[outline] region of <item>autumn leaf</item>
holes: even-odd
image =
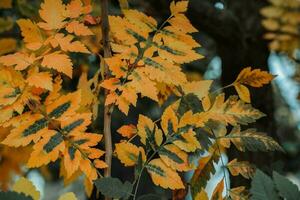
[[[124,125],[117,130],[117,132],[123,136],[124,137],[130,138],[134,135],[137,134],[137,129],[134,125],[130,124],[131,125]]]
[[[237,83],[235,83],[234,86],[239,96],[244,102],[249,103],[251,102],[250,96],[250,92],[249,89],[245,86],[241,84]]]
[[[39,26],[44,29],[46,30],[50,30],[61,29],[65,24],[64,19],[65,21],[65,16],[64,18],[63,14],[65,11],[65,7],[61,0],[45,0],[44,3],[41,4],[41,8],[39,12],[40,16],[45,22],[39,22],[38,25]]]
[[[27,179],[23,177],[21,177],[13,186],[12,190],[19,193],[23,193],[28,196],[32,197],[33,200],[40,200],[40,194],[32,183]]]
[[[175,145],[171,144],[167,145],[165,145],[159,152],[160,157],[166,165],[174,170],[181,171],[188,171],[192,169],[192,168],[188,161],[188,155],[187,153],[183,151]]]
[[[94,35],[94,33],[86,26],[84,24],[77,21],[73,21],[69,23],[68,23],[66,27],[66,29],[69,33],[73,33],[78,36],[85,36]]]
[[[175,14],[186,12],[188,5],[188,1],[179,1],[175,3],[175,1],[172,1],[170,5],[170,8],[172,15],[177,15]]]
[[[276,150],[283,151],[282,147],[272,138],[268,136],[263,133],[258,132],[254,129],[249,129],[242,131],[241,130],[239,126],[238,127],[234,127],[230,133],[224,137],[221,138],[224,140],[228,140],[232,142],[236,147],[238,150],[243,151],[247,150],[252,151],[274,151]]]
[[[209,110],[205,112],[205,115],[206,119],[210,119],[218,121],[225,124],[232,124],[230,125],[242,124],[246,125],[254,122],[258,119],[266,115],[264,114],[258,110],[253,108],[250,104],[245,104],[244,102],[237,99],[237,96],[230,96],[225,102],[225,98],[224,94],[221,94],[216,97],[214,102],[213,104]]]
[[[240,174],[245,178],[249,179],[250,178],[254,175],[255,169],[256,168],[247,161],[237,161],[237,159],[234,159],[227,164],[227,168],[228,168],[231,174],[231,175],[236,176]]]
[[[119,160],[126,166],[133,166],[137,164],[139,154],[141,153],[143,161],[147,160],[146,159],[146,156],[143,148],[142,147],[138,147],[135,145],[131,143],[127,142],[122,142],[117,144],[116,145],[115,152]]]
[[[74,193],[73,192],[70,192],[66,193],[60,196],[58,200],[77,200],[77,199]]]
[[[262,70],[258,69],[251,70],[251,67],[246,67],[248,68],[244,68],[239,74],[237,78],[234,83],[237,83],[247,85],[254,87],[261,87],[264,85],[269,83],[273,80],[274,76],[265,71],[260,71]]]
[[[249,199],[249,193],[244,186],[241,186],[237,187],[230,189],[229,194],[232,199],[233,200],[242,200]]]
[[[209,149],[209,155],[204,157],[201,157],[198,162],[198,165],[195,171],[191,180],[191,192],[193,197],[194,197],[203,189],[205,189],[207,182],[210,179],[211,175],[211,174],[215,174],[216,170],[214,164],[215,162],[216,164],[219,160],[220,156],[216,149],[218,148],[216,147],[218,146],[214,145]]]
[[[43,36],[41,31],[36,24],[29,19],[19,19],[17,22],[21,30],[22,36],[23,36],[23,40],[26,44],[26,47],[29,49],[34,51],[39,49],[43,44],[44,41]]]
[[[164,164],[162,160],[160,159],[152,159],[146,166],[147,170],[149,173],[151,177],[154,184],[162,187],[166,189],[169,188],[174,190],[175,189],[180,189],[184,188],[184,186],[182,181],[179,175],[173,170]]]
[[[196,95],[200,100],[207,95],[211,86],[212,82],[211,80],[205,80],[201,81],[198,81],[188,82],[183,85],[183,90],[185,93],[186,94],[192,93]]]
[[[211,199],[212,200],[223,200],[223,195],[222,195],[224,188],[224,179],[222,179],[217,185],[213,192]]]
[[[191,129],[190,128],[187,132],[181,133],[179,139],[178,139],[172,142],[181,149],[187,152],[195,152],[196,150],[201,148],[201,146],[197,138],[196,137],[196,133]]]
[[[205,190],[203,189],[198,193],[196,194],[195,199],[196,200],[209,200],[208,196]]]
[[[83,4],[81,0],[73,0],[68,4],[67,4],[65,13],[63,14],[67,17],[73,18],[77,18],[81,15],[90,13],[92,9],[91,5],[83,6]]]
[[[15,66],[15,69],[18,70],[23,70],[27,68],[28,67],[33,64],[36,58],[35,58],[34,54],[28,55],[24,53],[23,53],[18,52],[14,54],[10,54],[5,56],[1,56],[0,59],[0,63],[4,64],[6,66]]]
[[[64,36],[65,35],[61,33],[57,33],[54,37],[50,37],[47,41],[51,44],[53,48],[60,46],[61,50],[64,51],[77,52],[86,53],[90,53],[89,51],[84,44],[79,41],[73,41],[74,37],[75,36],[70,35]]]
[[[15,51],[15,50],[17,46],[17,41],[15,39],[11,38],[3,38],[1,39],[0,40],[0,56]]]
[[[151,131],[150,132],[154,129],[154,125],[153,121],[149,118],[143,115],[139,115],[138,123],[137,126],[138,132],[137,132],[141,139],[141,142],[144,144],[146,144],[146,138],[147,138],[149,133],[147,132]]]
[[[165,109],[164,113],[162,114],[161,121],[161,125],[164,132],[164,134],[171,134],[175,132],[177,132],[178,126],[178,119],[175,112],[174,111],[170,105],[169,107]]]
[[[115,91],[119,86],[120,84],[120,80],[115,78],[112,78],[104,80],[101,84],[101,88],[102,87],[106,89],[111,91]]]
[[[29,85],[37,87],[46,89],[51,91],[53,89],[52,82],[52,75],[48,72],[40,72],[31,74],[30,75],[26,80],[26,81]]]
[[[72,65],[73,65],[70,59],[66,54],[62,54],[61,52],[57,51],[52,53],[51,53],[44,56],[41,65],[48,68],[52,68],[67,75],[68,77],[72,78]]]

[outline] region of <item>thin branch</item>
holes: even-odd
[[[112,152],[112,148],[111,127],[111,111],[110,106],[105,106],[104,109],[104,129],[103,134],[104,132],[105,148],[105,161],[108,166],[105,170],[104,172],[104,176],[107,177],[111,176],[111,172]],[[104,53],[104,58],[110,57],[112,56],[111,51],[111,49],[109,39],[109,30],[108,9],[108,0],[101,0],[101,18],[102,42]],[[107,65],[105,63],[105,68],[104,70],[105,74],[105,78],[109,78],[109,70]],[[105,100],[109,91],[105,89],[105,94],[104,98]]]

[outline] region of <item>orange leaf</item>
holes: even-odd
[[[65,74],[71,78],[72,78],[72,63],[70,59],[66,54],[62,54],[58,51],[44,56],[41,65],[45,67],[52,68],[56,70]]]
[[[21,29],[22,33],[23,38],[24,37],[23,41],[26,43],[26,47],[31,50],[38,50],[43,44],[43,37],[40,30],[36,24],[34,23],[29,19],[19,19],[21,20],[17,20],[17,23]]]
[[[137,129],[134,125],[130,124],[131,125],[124,125],[117,130],[117,132],[123,136],[124,137],[130,138],[137,133]]]
[[[65,6],[63,5],[61,0],[45,0],[44,3],[41,4],[41,8],[39,12],[40,16],[45,22],[41,22],[37,24],[42,28],[46,30],[53,30],[62,28],[64,26],[65,22],[62,22],[66,19],[65,18],[63,15],[63,14],[65,11]]]
[[[184,188],[183,182],[182,181],[179,175],[173,170],[164,164],[162,160],[160,159],[152,159],[146,167],[151,177],[154,184],[162,187],[166,189],[169,188],[173,190],[176,189],[180,189]]]
[[[66,30],[70,33],[73,33],[78,36],[83,36],[94,35],[94,33],[86,26],[84,24],[77,21],[73,21],[66,26]]]
[[[172,107],[173,106],[168,106],[170,107],[166,108],[161,118],[161,125],[163,130],[165,134],[171,134],[175,132],[177,132],[178,124],[178,119],[175,112],[174,111]],[[171,127],[171,131],[170,129]]]
[[[261,87],[265,84],[267,84],[274,79],[274,76],[270,74],[266,71],[262,71],[259,69],[257,69],[251,70],[251,67],[246,67],[248,68],[244,68],[239,74],[237,78],[234,83],[238,83],[248,85],[254,87]]]
[[[111,91],[115,91],[119,86],[120,82],[120,80],[116,78],[112,78],[105,80],[101,83],[101,87],[105,88],[106,89]]]
[[[70,35],[64,36],[64,34],[60,33],[59,33],[52,37],[49,40],[49,41],[51,45],[55,48],[59,45],[62,50],[64,51],[77,52],[86,53],[90,53],[84,44],[79,41],[72,41],[74,37],[75,36]]]
[[[86,6],[83,6],[82,1],[80,0],[72,0],[66,7],[66,11],[65,16],[67,17],[74,18],[78,18],[80,15],[89,13],[90,11],[91,13],[91,7],[90,5]]]
[[[33,54],[31,55],[30,56],[24,53],[19,53],[19,52],[17,53],[8,55],[0,57],[0,63],[1,63],[7,66],[15,66],[15,69],[18,70],[23,70],[27,68],[29,66],[34,63],[35,59],[35,57]]]
[[[141,147],[139,147],[129,142],[120,142],[122,143],[117,143],[115,146],[115,152],[119,160],[126,166],[132,166],[136,165],[138,161],[138,157],[141,152],[143,162],[144,161],[146,161],[146,156],[143,148]]]
[[[34,73],[29,76],[26,81],[29,85],[37,87],[46,89],[51,91],[53,89],[52,82],[52,74],[51,74],[48,72],[40,72],[38,73]]]

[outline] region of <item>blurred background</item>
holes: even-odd
[[[213,79],[215,89],[225,86],[233,82],[242,69],[249,66],[269,71],[277,76],[271,85],[251,91],[252,105],[268,115],[250,126],[275,138],[285,149],[286,153],[238,153],[233,147],[228,153],[228,159],[236,157],[240,160],[248,160],[260,168],[270,171],[275,170],[287,176],[300,187],[300,116],[299,92],[300,70],[300,0],[190,0],[187,16],[199,32],[192,36],[203,46],[197,50],[206,57],[199,61],[183,66],[190,80]],[[73,191],[77,194],[79,199],[85,199],[83,187],[80,180],[65,188],[58,176],[59,167],[57,163],[53,163],[38,170],[28,170],[22,165],[26,159],[22,156],[12,157],[12,150],[0,146],[0,184],[3,188],[7,187],[9,178],[14,178],[23,173],[34,182],[43,195],[44,200],[54,200],[58,195],[67,191]],[[10,53],[22,47],[20,31],[15,22],[21,18],[30,18],[34,20],[38,18],[38,11],[41,0],[0,0],[0,55]],[[139,113],[150,116],[155,119],[160,117],[162,110],[159,105],[143,97],[139,102],[136,108],[132,107],[128,118],[116,109],[113,114],[112,130],[114,142],[121,139],[116,131],[122,124],[135,123]],[[169,8],[170,0],[128,0],[130,8],[134,8],[154,17],[161,24],[170,14]],[[73,58],[76,62],[77,77],[72,80],[65,78],[65,90],[71,90],[76,89],[79,72],[87,69],[91,78],[99,66],[98,56],[92,55],[88,57],[74,53]],[[154,191],[167,199],[169,193],[153,186],[145,173],[140,189],[140,194]],[[134,172],[122,167],[118,160],[113,159],[113,175],[127,181]],[[97,37],[92,41],[87,38],[85,42],[94,53],[98,52],[101,45],[101,31],[96,25],[93,29]],[[110,0],[109,10],[112,15],[121,14],[118,0]],[[230,179],[231,186],[249,185],[249,181],[239,178]],[[94,0],[94,16],[100,16],[100,0]],[[94,129],[102,128],[102,123],[94,123]],[[225,90],[227,95],[236,93],[230,88]],[[99,118],[96,122],[101,122],[102,110],[99,108]]]

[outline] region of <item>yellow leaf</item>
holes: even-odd
[[[168,106],[170,107],[167,107],[162,115],[161,120],[161,126],[164,132],[164,134],[174,134],[172,133],[177,132],[178,126],[178,119],[175,112],[174,111],[172,107],[173,106]]]
[[[232,176],[236,176],[240,174],[245,178],[248,179],[252,177],[255,171],[255,167],[252,165],[247,161],[237,161],[237,159],[234,159],[228,163],[227,166],[227,167],[232,175]]]
[[[238,83],[251,86],[254,87],[261,87],[266,84],[270,83],[274,78],[274,76],[265,71],[260,71],[262,70],[258,69],[251,70],[251,67],[246,67],[248,68],[244,68],[239,74],[237,78],[234,83]]]
[[[64,26],[65,22],[62,22],[66,19],[65,18],[63,15],[65,11],[65,6],[62,2],[61,0],[45,0],[44,3],[41,4],[41,8],[39,11],[40,17],[46,22],[41,22],[37,24],[42,28],[46,30],[53,30],[60,29]]]
[[[248,124],[254,122],[258,119],[266,115],[263,114],[263,113],[258,110],[253,108],[250,104],[245,104],[242,100],[238,100],[237,96],[231,96],[225,101],[225,94],[221,94],[216,97],[214,102],[212,106],[209,110],[205,112],[206,118],[206,119],[210,119],[215,120],[222,123],[227,124],[235,125],[240,124]]]
[[[183,189],[184,187],[183,183],[180,177],[177,173],[177,172],[165,165],[161,159],[152,159],[146,166],[147,170],[151,177],[154,184],[161,187],[166,189],[168,188],[173,190],[176,189]]]
[[[17,41],[15,39],[11,38],[2,38],[4,39],[0,39],[0,56],[11,52],[15,51],[15,50],[17,46]]]
[[[83,99],[82,97],[81,105],[84,107],[90,105],[94,102],[96,102],[96,98],[92,90],[91,89],[91,82],[87,80],[88,75],[86,71],[83,71],[81,75],[78,82],[77,89],[81,89],[80,90],[82,94],[80,95],[84,97]]]
[[[184,33],[190,33],[197,32],[197,29],[192,25],[187,17],[183,14],[176,14],[175,17],[171,18],[169,21],[170,24],[175,28],[180,31]]]
[[[267,29],[271,31],[275,31],[279,29],[280,27],[280,25],[277,20],[269,19],[264,19],[266,20],[262,20],[262,25]]]
[[[61,33],[57,33],[54,37],[50,37],[50,39],[48,40],[53,47],[54,48],[58,47],[58,45],[60,46],[61,50],[65,51],[76,52],[86,53],[90,53],[89,51],[84,44],[79,41],[72,41],[74,38],[75,37],[71,35],[63,36],[65,35]]]
[[[224,189],[224,179],[222,179],[217,185],[213,192],[211,199],[212,200],[223,200],[222,194]]]
[[[204,189],[203,189],[198,193],[196,194],[195,199],[196,200],[209,200],[208,196]]]
[[[69,23],[68,23],[66,27],[66,29],[69,33],[73,33],[78,36],[85,36],[94,35],[94,33],[86,26],[84,24],[77,21],[73,21]]]
[[[41,32],[37,25],[29,19],[21,19],[16,21],[19,26],[23,37],[23,41],[25,42],[27,48],[31,50],[38,50],[43,44],[44,40]]]
[[[73,65],[69,56],[65,54],[61,54],[61,52],[57,51],[52,53],[51,53],[44,56],[41,65],[45,67],[52,68],[67,75],[68,77],[72,78],[72,65]]]
[[[121,8],[121,10],[128,9],[129,7],[128,1],[126,0],[119,0],[119,4]]]
[[[163,134],[160,128],[159,130],[157,126],[155,126],[154,139],[157,146],[160,146],[162,144],[163,138]]]
[[[204,96],[201,102],[203,107],[204,111],[208,111],[210,109],[211,105],[211,101],[209,95],[205,95],[207,96]]]
[[[127,65],[118,57],[113,57],[109,58],[105,58],[105,62],[108,66],[111,71],[112,71],[113,75],[117,78],[125,77],[126,75]]]
[[[196,133],[191,129],[190,129],[185,133],[181,134],[181,137],[182,139],[175,140],[173,143],[181,149],[187,152],[195,152],[196,150],[201,148],[201,146],[199,142],[196,137]]]
[[[186,94],[192,93],[196,95],[200,100],[207,95],[211,86],[212,82],[211,80],[202,80],[204,81],[199,81],[187,82],[187,83],[183,85],[183,90],[185,93]]]
[[[34,63],[35,59],[35,57],[34,55],[30,55],[30,56],[24,53],[19,53],[18,51],[18,53],[6,55],[7,56],[1,56],[0,59],[0,63],[4,64],[6,66],[15,66],[15,69],[18,70],[23,70],[25,69]]]
[[[141,139],[141,142],[144,144],[146,144],[146,138],[148,137],[148,133],[146,132],[151,132],[153,131],[155,126],[154,125],[153,121],[149,118],[143,115],[139,115],[139,117],[137,127],[138,131],[137,132]]]
[[[138,157],[141,152],[142,158],[143,162],[144,161],[146,160],[146,156],[143,148],[142,147],[138,147],[135,145],[131,143],[127,142],[120,142],[122,143],[117,143],[115,146],[115,152],[119,160],[126,166],[132,166],[136,165],[138,161]]]
[[[189,163],[188,158],[188,154],[183,151],[175,145],[173,144],[167,144],[169,145],[165,145],[159,152],[160,157],[166,165],[174,170],[181,171],[188,171],[192,169],[192,168]]]
[[[52,74],[51,74],[48,72],[37,72],[39,73],[34,73],[29,76],[26,81],[29,85],[37,87],[46,89],[51,91],[53,89],[52,82]]]
[[[268,6],[264,7],[263,10],[262,8],[260,12],[264,17],[273,18],[277,18],[281,17],[281,16],[284,12],[284,10],[282,8],[273,6]]]
[[[34,185],[27,179],[23,177],[21,177],[14,185],[12,189],[13,189],[13,191],[20,193],[24,193],[25,195],[30,196],[34,199],[32,200],[40,200],[40,195],[39,191],[37,191]]]
[[[130,124],[131,125],[124,125],[117,130],[117,132],[121,134],[124,137],[130,138],[134,135],[137,134],[137,129],[134,125]]]
[[[77,199],[74,193],[73,192],[70,192],[66,193],[60,196],[58,200],[77,200]]]
[[[237,83],[235,83],[234,86],[239,96],[244,102],[249,103],[251,102],[250,95],[250,93],[247,87],[241,84]]]
[[[150,32],[156,30],[157,23],[155,19],[151,17],[146,15],[143,13],[136,10],[123,10],[123,12],[127,20],[138,27],[142,30],[146,32]]]
[[[175,4],[175,1],[172,1],[170,5],[171,14],[173,15],[177,15],[175,14],[186,12],[188,5],[188,1],[184,0],[180,1],[177,1]]]
[[[117,98],[115,103],[117,103],[115,104],[119,107],[117,108],[126,115],[128,115],[129,110],[130,102],[129,102],[123,97],[121,96]]]

